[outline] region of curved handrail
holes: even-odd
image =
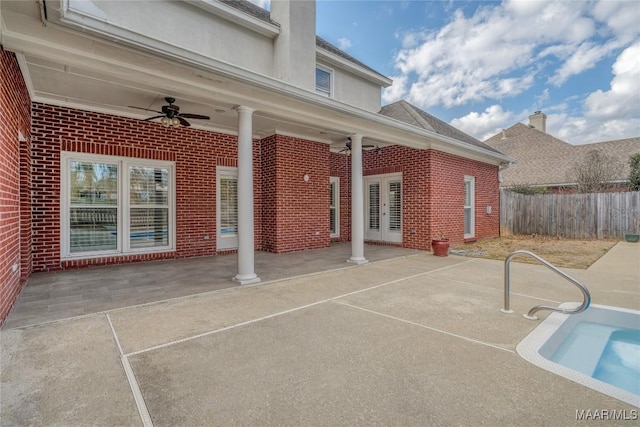
[[[573,309],[566,309],[542,305],[535,306],[523,317],[533,320],[537,320],[535,313],[541,310],[548,310],[565,314],[575,314],[586,310],[591,305],[591,296],[585,285],[562,271],[550,263],[539,256],[529,251],[523,250],[517,250],[508,255],[505,260],[504,273],[504,293],[504,309],[500,310],[505,313],[514,313],[510,308],[510,264],[513,257],[517,255],[527,255],[537,260],[547,267],[579,288],[583,295],[584,299],[581,305]]]

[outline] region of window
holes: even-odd
[[[339,177],[330,177],[330,237],[334,238],[339,236],[339,200],[340,196],[339,181]]]
[[[318,65],[316,67],[316,92],[320,94],[328,97],[332,97],[332,79],[333,73],[331,69]]]
[[[238,245],[238,204],[237,168],[229,167],[217,167],[217,197],[216,201],[217,211],[217,250],[236,249]]]
[[[175,241],[174,230],[174,162],[168,162],[64,152],[62,156],[61,177],[61,258],[87,258],[126,253],[143,253],[173,250]]]
[[[475,202],[475,178],[471,176],[465,176],[464,179],[464,238],[470,238],[475,237],[475,214],[474,210]]]

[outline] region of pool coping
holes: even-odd
[[[640,408],[640,397],[632,393],[569,368],[565,367],[546,358],[539,353],[542,347],[563,324],[571,315],[554,312],[549,315],[546,319],[523,339],[516,347],[516,351],[518,355],[527,361],[545,370],[632,405]],[[640,315],[640,311],[610,306],[593,304],[592,307],[619,311],[636,314]],[[574,308],[580,304],[571,302],[561,304],[560,308]]]

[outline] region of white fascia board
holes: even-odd
[[[269,23],[241,11],[216,0],[181,0],[183,1],[222,18],[235,23],[270,38],[274,38],[280,34],[280,27],[272,23]]]
[[[20,53],[16,53],[16,58],[28,93],[31,101],[34,101],[36,94],[30,74],[28,66],[25,55]]]
[[[343,58],[316,45],[316,55],[318,59],[348,70],[364,78],[385,88],[390,86],[393,82],[392,80],[386,77],[382,76]]]
[[[317,136],[310,137],[309,135],[305,135],[292,132],[284,131],[276,129],[274,129],[264,132],[259,135],[259,139],[263,139],[267,137],[277,135],[290,137],[307,141],[323,143],[328,145],[332,145],[333,141],[329,139],[316,137]]]
[[[503,154],[494,152],[483,148],[459,141],[455,139],[440,135],[430,131],[425,131],[438,136],[437,141],[430,147],[440,151],[449,152],[452,154],[462,155],[460,152],[462,150],[469,152],[470,155],[463,155],[465,157],[472,158],[476,160],[486,159],[488,157],[498,161],[499,164],[508,163],[515,163],[516,160]]]

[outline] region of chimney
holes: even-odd
[[[529,116],[529,127],[536,129],[542,132],[546,133],[546,120],[547,116],[541,111],[537,111],[533,113],[535,114]]]
[[[273,20],[280,24],[280,33],[274,41],[274,73],[275,77],[294,85],[315,92],[316,46],[316,5],[315,0],[272,0],[270,4],[270,15]]]

